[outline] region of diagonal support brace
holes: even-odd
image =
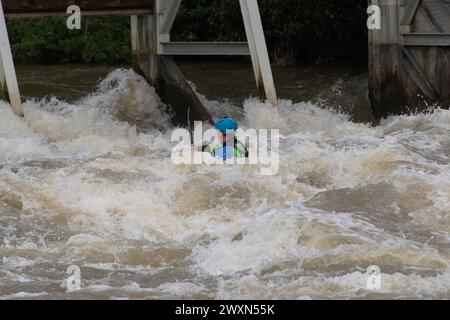
[[[10,103],[12,108],[17,115],[21,117],[24,116],[18,84],[11,50],[7,29],[6,22],[3,9],[3,4],[0,0],[0,83],[1,87],[0,90],[4,92]]]

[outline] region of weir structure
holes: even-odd
[[[238,0],[241,10],[248,42],[172,42],[170,33],[181,4],[182,0],[0,0],[0,74],[1,88],[16,114],[23,116],[22,107],[6,25],[5,19],[36,18],[59,16],[69,16],[73,13],[66,10],[73,5],[79,6],[82,16],[93,15],[124,15],[131,16],[132,49],[133,67],[137,72],[144,76],[151,85],[155,87],[162,100],[173,108],[175,115],[174,122],[183,123],[188,118],[195,120],[214,122],[181,72],[170,57],[176,55],[250,55],[260,96],[276,106],[278,102],[257,0]]]
[[[375,118],[380,119],[392,114],[401,114],[424,110],[435,104],[445,108],[450,108],[450,0],[369,0],[369,4],[378,6],[381,10],[380,29],[369,30],[369,94]]]
[[[1,91],[10,102],[13,109],[17,114],[23,116],[21,101],[6,27],[5,18],[36,18],[54,16],[68,16],[67,8],[72,5],[80,6],[82,15],[131,15],[133,68],[145,77],[166,104],[171,105],[175,112],[175,122],[182,123],[188,118],[194,120],[213,121],[187,81],[170,57],[174,55],[250,55],[252,62],[258,89],[261,96],[276,106],[277,98],[259,11],[257,0],[238,0],[240,5],[248,42],[172,42],[170,33],[182,0],[0,0],[0,77]],[[368,0],[368,4],[378,8],[380,12],[380,29],[369,29],[369,95],[375,119],[380,119],[392,114],[400,114],[423,110],[436,103],[447,109],[450,105],[450,0]]]

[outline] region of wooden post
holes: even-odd
[[[265,38],[257,0],[240,0],[240,4],[250,51],[257,85],[260,94],[264,93],[264,97],[268,100],[275,106],[278,104],[278,101],[275,87]]]
[[[399,115],[403,108],[403,89],[400,83],[399,72],[399,34],[398,11],[397,0],[370,0],[369,4],[380,6],[381,12],[381,30],[377,29],[369,30],[369,93],[374,115],[377,120],[394,113]]]
[[[173,116],[172,121],[178,125],[187,125],[188,116],[193,121],[199,120],[208,122],[214,125],[214,121],[183,75],[181,71],[172,60],[170,57],[159,55],[160,44],[159,25],[159,1],[155,1],[154,15],[131,16],[132,59],[134,70],[141,74],[154,87],[161,100],[171,108],[173,112]],[[170,28],[174,18],[168,16],[168,21],[164,22],[166,26],[165,32],[170,32]],[[177,8],[176,2],[180,1],[173,0],[171,4]]]
[[[6,96],[6,90],[7,92],[7,97],[10,103],[12,108],[17,115],[21,117],[24,116],[18,84],[12,55],[3,8],[3,4],[0,0],[0,78],[1,90],[3,90]]]
[[[265,96],[264,85],[261,73],[261,69],[257,52],[256,44],[252,35],[253,34],[252,27],[250,23],[250,18],[248,12],[248,8],[245,0],[240,0],[241,10],[243,17],[246,34],[247,39],[253,67],[257,87],[260,97],[264,98]]]
[[[156,83],[156,91],[163,102],[171,107],[174,112],[172,120],[176,125],[187,125],[188,112],[191,121],[206,121],[213,125],[214,125],[213,119],[188,82],[181,71],[170,57],[164,56],[158,56],[158,71]]]
[[[155,84],[157,72],[158,72],[157,53],[157,46],[158,44],[156,28],[156,21],[155,14],[150,15],[136,16],[131,16],[131,28],[132,50],[132,59],[133,67],[137,72],[141,74],[153,85]]]
[[[130,26],[131,30],[131,40],[132,60],[132,65],[135,70],[138,68],[138,64],[139,48],[139,39],[138,20],[138,16],[134,14],[131,18]]]
[[[155,4],[158,14],[159,35],[161,42],[170,42],[170,33],[181,4],[182,0],[156,0]]]
[[[8,89],[5,76],[3,69],[3,64],[0,56],[0,99],[7,101],[9,101]]]

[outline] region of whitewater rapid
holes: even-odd
[[[226,115],[236,117],[244,128],[280,129],[280,170],[276,176],[261,176],[258,166],[226,166],[174,165],[169,158],[175,143],[171,141],[170,111],[142,78],[129,70],[119,69],[110,73],[95,92],[75,103],[68,103],[57,99],[29,100],[24,105],[25,119],[16,118],[5,102],[0,102],[0,298],[86,298],[132,298],[145,299],[180,298],[237,299],[398,298],[450,298],[450,111],[439,109],[427,114],[391,117],[375,127],[350,121],[349,116],[309,102],[297,103],[281,100],[277,110],[257,99],[245,100],[244,109],[229,102],[202,100],[215,118]],[[66,293],[67,269],[72,264],[81,269],[81,290]],[[380,290],[368,290],[366,268],[372,265],[380,266],[382,285]]]

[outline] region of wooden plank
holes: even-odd
[[[148,9],[132,9],[130,10],[110,10],[88,11],[82,11],[82,16],[122,16],[143,15],[147,15],[152,13],[152,11]],[[39,12],[37,13],[11,13],[5,16],[8,19],[33,19],[55,17],[66,17],[69,15],[65,12]]]
[[[139,43],[138,16],[136,15],[132,15],[131,18],[130,22],[131,36],[131,42],[132,60],[132,64],[133,68],[137,69],[139,65]]]
[[[2,89],[4,89],[4,83],[7,87],[8,97],[12,108],[17,115],[22,117],[24,116],[18,84],[9,40],[6,23],[5,19],[1,0],[0,1],[0,58],[1,62],[0,66],[2,71],[0,78],[2,78]]]
[[[423,6],[428,14],[430,19],[439,32],[450,33],[450,13],[447,9],[444,4],[441,0],[424,0]]]
[[[170,42],[164,43],[164,42],[160,44],[161,49],[159,54],[166,55],[249,55],[249,48],[248,43],[244,42]]]
[[[123,15],[125,11],[127,15],[136,14],[141,14],[145,13],[149,14],[153,12],[154,0],[69,0],[3,0],[3,4],[4,12],[7,18],[14,18],[53,16],[66,15],[67,8],[71,5],[77,5],[81,8],[82,14],[116,14]]]
[[[379,5],[381,10],[381,30],[374,29],[369,31],[369,95],[375,119],[379,120],[391,114],[400,114],[403,110],[403,87],[401,86],[399,73],[400,65],[399,42],[399,33],[398,35],[399,23],[398,19],[399,7],[391,0],[371,0],[368,4]]]
[[[401,45],[406,46],[427,46],[446,47],[450,46],[450,34],[426,33],[406,33],[401,35]]]
[[[3,64],[1,60],[1,55],[0,58],[0,99],[5,101],[9,101],[8,89],[7,87],[5,74],[3,70]]]
[[[143,76],[153,85],[155,81],[158,67],[156,52],[157,52],[156,25],[155,15],[145,15],[141,16],[131,16],[131,29],[132,51],[132,60],[134,69]]]
[[[401,49],[404,58],[402,61],[402,69],[407,72],[414,81],[418,86],[423,94],[428,98],[435,99],[438,95],[438,94],[432,83],[429,81],[425,75],[425,73],[409,50],[403,47]]]
[[[177,125],[187,125],[188,114],[190,114],[191,121],[206,121],[213,125],[214,125],[214,120],[188,82],[181,71],[173,61],[171,57],[163,56],[158,56],[158,74],[156,84],[156,91],[163,102],[170,106],[174,114],[172,121]]]
[[[157,29],[157,19],[155,14],[148,16],[147,26],[146,27],[148,31],[147,36],[149,52],[150,53],[148,57],[149,61],[150,74],[151,84],[154,85],[157,78],[157,75],[159,71],[158,49],[159,41],[159,37]]]
[[[416,13],[421,0],[409,0],[401,23],[403,25],[411,25],[412,22]]]
[[[384,4],[385,26],[385,42],[383,43],[390,44],[399,44],[399,18],[398,16],[399,8],[396,3],[396,0],[384,0]]]

